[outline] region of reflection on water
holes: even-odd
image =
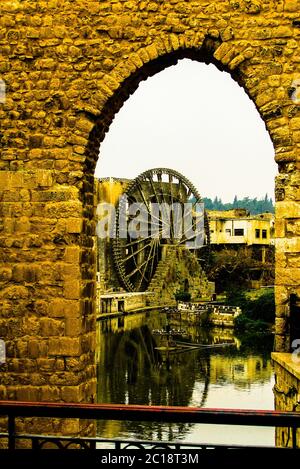
[[[270,354],[272,347],[272,339],[263,338],[255,343],[247,338],[238,340],[230,329],[207,330],[179,323],[177,318],[173,318],[172,327],[184,328],[188,334],[192,343],[210,344],[223,343],[231,344],[223,348],[215,348],[170,352],[158,350],[157,347],[161,345],[161,337],[153,334],[153,330],[165,327],[167,320],[166,313],[148,312],[98,322],[98,342],[97,351],[98,373],[98,402],[153,405],[163,405],[232,408],[273,409],[273,373],[270,360]],[[98,423],[98,435],[104,438],[132,438],[154,440],[183,440],[191,442],[201,442],[274,445],[274,429],[268,428],[261,429],[241,427],[230,427],[209,425],[181,424],[166,424],[151,422],[126,422],[107,421]]]

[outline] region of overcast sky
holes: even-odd
[[[141,83],[136,92],[129,98],[116,116],[100,149],[100,156],[96,170],[96,177],[115,177],[134,178],[147,169],[158,167],[167,167],[177,170],[191,180],[202,196],[213,198],[217,195],[225,202],[232,201],[235,196],[264,197],[266,193],[274,199],[274,179],[277,169],[274,159],[274,151],[270,138],[254,105],[243,90],[227,73],[218,71],[213,65],[206,65],[186,59]]]

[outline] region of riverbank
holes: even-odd
[[[232,290],[227,293],[226,304],[240,306],[242,310],[242,314],[235,318],[234,326],[237,331],[250,333],[270,333],[274,330],[275,316],[275,303],[274,288],[262,288],[258,290]]]

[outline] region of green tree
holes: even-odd
[[[259,199],[255,198],[252,199],[247,196],[242,199],[238,199],[236,195],[232,203],[223,203],[221,199],[216,196],[213,200],[209,198],[203,198],[206,210],[228,210],[238,208],[243,208],[249,211],[253,215],[254,215],[266,212],[274,213],[274,206],[272,198],[268,198],[268,194],[263,198]]]

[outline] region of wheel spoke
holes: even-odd
[[[155,258],[157,252],[159,247],[159,243],[158,240],[154,240],[153,247],[154,245],[154,252],[152,258],[151,266],[150,271],[150,279],[151,279],[154,272],[155,264],[154,264],[156,259]]]
[[[147,260],[138,265],[134,270],[127,274],[127,277],[130,278],[135,274],[138,272],[141,272],[142,267],[149,261]]]
[[[144,279],[145,279],[145,275],[146,269],[148,265],[150,258],[151,260],[151,255],[153,248],[154,243],[152,243],[151,246],[147,260],[143,270],[143,272],[141,276],[140,283],[139,281],[138,287],[140,288]]]
[[[138,249],[138,250],[131,253],[131,254],[124,258],[120,260],[121,263],[125,263],[126,262],[130,259],[143,251],[148,247],[146,246],[151,246],[151,242],[147,244],[144,244],[142,248]],[[140,242],[143,242],[143,240],[140,240]]]

